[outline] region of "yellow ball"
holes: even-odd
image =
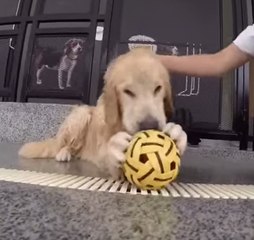
[[[171,182],[176,178],[179,172],[180,164],[180,158],[179,151],[176,146],[173,140],[167,135],[161,132],[154,130],[148,130],[137,133],[131,141],[126,153],[126,160],[123,166],[123,170],[125,175],[129,182],[136,185],[139,189],[159,189],[164,187]]]

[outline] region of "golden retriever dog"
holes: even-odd
[[[105,82],[103,92],[99,99],[95,107],[85,105],[75,107],[59,128],[58,132],[55,137],[44,141],[28,143],[22,146],[19,152],[20,156],[26,158],[54,158],[58,161],[69,161],[73,158],[78,158],[91,161],[101,169],[108,172],[115,179],[119,179],[122,175],[121,167],[125,159],[125,152],[132,137],[135,133],[142,130],[153,129],[162,130],[173,138],[182,155],[187,145],[187,137],[181,126],[171,122],[167,124],[166,119],[172,115],[173,109],[171,87],[169,75],[165,68],[151,50],[138,48],[122,55],[115,59],[109,66],[104,77]]]

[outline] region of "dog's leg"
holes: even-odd
[[[106,164],[110,174],[115,180],[123,179],[123,175],[122,166],[125,160],[125,152],[129,145],[129,143],[132,137],[127,133],[125,132],[118,132],[117,134],[113,135],[110,139],[108,143],[107,149],[107,153]]]
[[[61,66],[58,70],[58,83],[59,89],[63,90],[64,89],[63,82],[63,69],[62,71]]]
[[[187,145],[187,135],[180,125],[170,122],[171,123],[167,123],[167,124],[163,130],[166,134],[167,134],[175,141],[176,145],[179,150],[180,154],[182,155],[186,149]]]
[[[60,127],[58,132],[56,136],[58,147],[60,149],[56,155],[56,160],[59,161],[70,161],[73,156],[77,156],[77,153],[83,148],[85,136],[87,132],[89,123],[90,123],[91,119],[91,112],[90,107],[86,106],[83,106],[79,107],[75,107],[73,110],[67,117],[63,123]]]
[[[76,62],[74,62],[72,66],[70,68],[68,72],[67,78],[67,82],[66,87],[71,87],[71,79],[73,70],[76,65]]]
[[[42,65],[41,68],[37,69],[36,75],[37,81],[35,82],[39,85],[42,84],[41,74],[44,69],[45,69],[45,65]]]

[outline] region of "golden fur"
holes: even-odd
[[[94,108],[86,105],[75,107],[74,109],[61,125],[55,137],[41,142],[27,143],[19,150],[19,155],[25,158],[55,158],[59,161],[70,161],[72,157],[75,157],[91,161],[101,168],[106,168],[113,178],[118,178],[120,173],[119,168],[124,159],[124,152],[132,135],[141,129],[141,123],[146,122],[151,119],[158,124],[158,129],[162,130],[166,128],[170,135],[173,134],[179,148],[183,152],[186,146],[186,135],[179,125],[166,124],[166,119],[171,116],[173,109],[171,88],[169,74],[153,52],[145,49],[136,49],[118,57],[110,64],[104,77],[105,83],[103,92]]]

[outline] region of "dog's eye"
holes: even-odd
[[[127,89],[125,89],[124,92],[125,94],[133,98],[135,97],[135,94],[131,91]]]
[[[155,95],[159,93],[162,87],[161,86],[157,86],[154,91],[154,93]]]

